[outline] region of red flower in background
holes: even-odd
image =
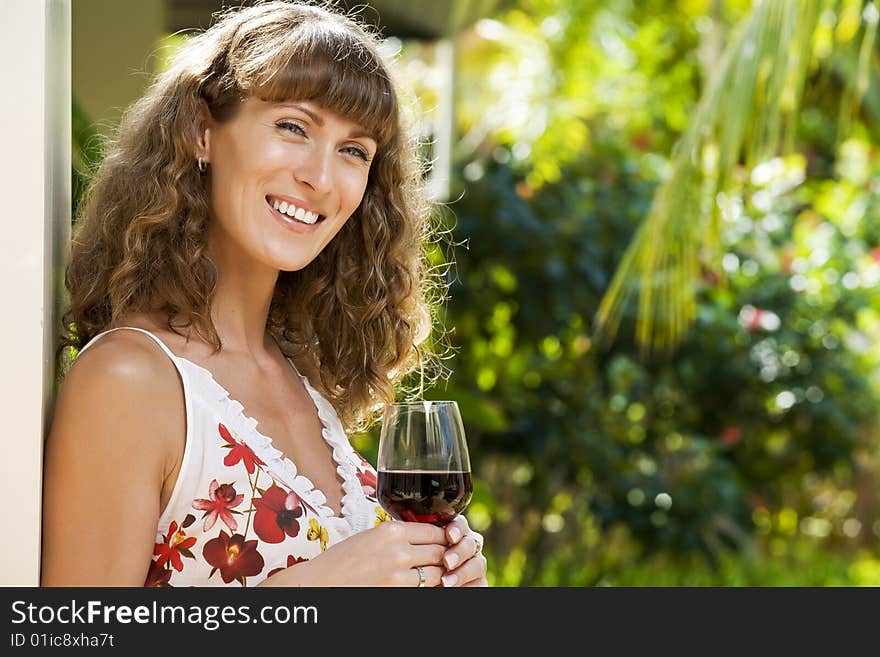
[[[243,577],[257,575],[264,568],[264,560],[257,550],[257,540],[246,541],[241,534],[235,534],[231,536],[222,530],[218,537],[207,542],[203,550],[203,557],[213,568],[210,577],[219,569],[223,582],[227,584],[236,579],[243,584]]]
[[[303,563],[309,560],[306,558],[296,558],[292,555],[288,555],[287,560],[287,568],[291,567],[299,563]],[[268,573],[267,578],[272,576],[286,569],[284,567],[280,567],[275,569],[274,569]]]
[[[750,332],[766,331],[771,332],[778,330],[781,324],[781,321],[778,315],[772,311],[763,309],[747,304],[741,308],[738,319],[741,325]]]
[[[728,426],[723,429],[720,436],[722,441],[726,444],[737,444],[741,439],[741,431],[738,427]]]
[[[233,466],[243,460],[248,474],[253,474],[257,465],[266,465],[253,452],[248,446],[234,439],[226,427],[221,422],[218,426],[220,435],[228,445],[223,446],[231,450],[224,459],[224,465],[229,466]]]
[[[259,538],[268,543],[280,543],[285,539],[285,535],[292,537],[298,536],[300,527],[298,519],[303,513],[301,498],[294,492],[288,492],[274,484],[258,498],[253,498],[253,504],[257,511],[254,517],[254,529]]]
[[[752,316],[747,325],[747,330],[754,332],[760,330],[762,327],[762,323],[763,315],[767,312],[759,308],[755,308],[754,312]]]
[[[515,191],[519,197],[525,200],[529,200],[533,197],[535,193],[535,189],[525,181],[521,181],[515,185]]]
[[[654,133],[649,130],[642,130],[630,136],[630,144],[636,149],[642,151],[649,151],[653,149],[656,141]]]
[[[234,487],[230,484],[219,485],[215,478],[211,483],[209,489],[209,499],[195,499],[192,505],[194,509],[206,511],[203,517],[205,520],[203,528],[206,532],[211,529],[219,517],[232,532],[236,531],[237,523],[229,509],[236,507],[242,502],[244,494],[236,494]]]
[[[179,572],[183,570],[183,563],[181,558],[181,554],[190,558],[195,558],[189,550],[196,542],[196,537],[187,537],[183,529],[179,528],[176,521],[172,521],[169,527],[168,534],[164,537],[164,543],[156,543],[154,547],[154,555],[159,557],[156,561],[157,566],[161,567],[170,561],[171,565]]]
[[[875,262],[880,263],[880,247],[874,247],[870,252],[870,254],[872,258]]]
[[[172,573],[170,569],[160,567],[156,562],[151,561],[148,573],[144,585],[146,587],[170,587],[169,583]]]

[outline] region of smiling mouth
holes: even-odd
[[[267,195],[265,199],[268,205],[273,209],[288,218],[306,225],[311,225],[322,222],[327,216],[300,208],[295,205]]]

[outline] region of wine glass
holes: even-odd
[[[399,520],[429,523],[443,527],[465,509],[471,498],[473,490],[469,457],[465,434],[457,403],[453,401],[419,401],[393,403],[385,406],[379,443],[377,492],[379,503],[392,517]]]

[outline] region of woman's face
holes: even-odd
[[[306,267],[334,237],[360,204],[366,187],[371,161],[376,151],[376,142],[358,125],[311,102],[272,103],[249,97],[233,118],[220,123],[208,117],[204,127],[201,156],[209,163],[210,189],[212,248],[220,249],[221,258],[245,256],[278,270],[293,271]]]

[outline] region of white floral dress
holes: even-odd
[[[329,443],[345,491],[339,517],[326,504],[325,496],[308,478],[298,473],[296,465],[273,445],[271,439],[257,431],[257,424],[205,368],[174,354],[156,335],[137,327],[119,327],[96,335],[80,353],[104,335],[116,330],[137,330],[151,337],[171,359],[182,379],[186,413],[186,444],[182,463],[172,495],[158,522],[153,558],[146,576],[145,586],[253,586],[282,569],[313,558],[332,545],[389,518],[376,501],[376,473],[371,465],[353,449],[331,404],[290,363],[316,405],[324,439]]]

